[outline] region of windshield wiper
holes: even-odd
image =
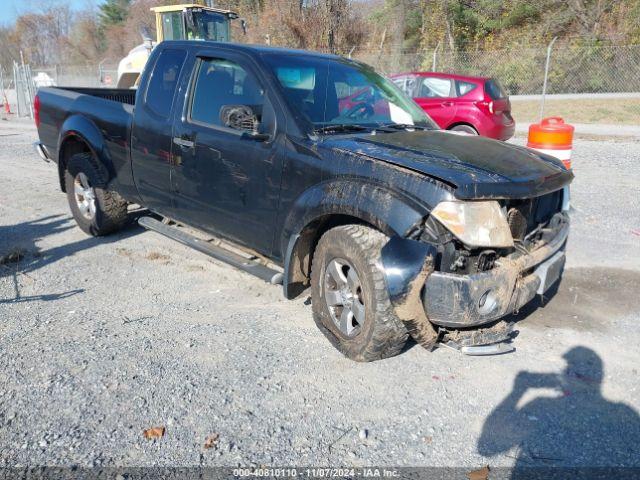
[[[328,125],[316,128],[314,131],[316,133],[327,133],[334,132],[338,133],[343,132],[354,132],[369,131],[373,128],[355,124],[335,124],[333,125]]]

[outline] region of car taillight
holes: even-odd
[[[494,102],[492,101],[486,102],[488,101],[480,101],[476,102],[476,105],[486,110],[491,114],[494,114]]]
[[[40,100],[38,95],[36,95],[34,99],[33,107],[34,115],[34,120],[37,128],[40,124]]]

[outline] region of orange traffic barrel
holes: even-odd
[[[10,107],[10,105],[7,99],[6,93],[4,93],[3,99],[4,109],[6,114],[10,114],[12,113]]]
[[[539,123],[531,124],[529,127],[527,147],[534,149],[543,153],[551,155],[561,160],[567,169],[571,169],[571,160],[572,144],[574,129],[573,125],[565,124],[561,117],[548,117],[543,119]]]

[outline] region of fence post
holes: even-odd
[[[433,52],[432,71],[434,72],[436,71],[437,59],[437,52],[440,46],[441,42],[442,41],[439,41],[436,46]]]
[[[18,63],[15,60],[13,63],[13,68],[14,84],[16,93],[16,97],[17,111],[18,117],[22,117],[24,112],[24,100],[22,96],[23,92]]]
[[[4,107],[5,113],[11,113],[10,108],[9,102],[6,93],[4,79],[4,71],[2,65],[0,65],[0,103],[2,103]]]
[[[0,100],[4,101],[5,94],[4,79],[4,74],[2,65],[0,65],[0,95],[2,95],[2,99]]]
[[[539,120],[542,120],[544,113],[545,99],[548,79],[548,75],[552,48],[554,44],[558,37],[554,37],[548,46],[547,49],[544,78],[541,100]]]
[[[27,69],[24,60],[23,52],[20,50],[20,56],[22,68],[22,73],[26,95],[26,100],[30,118],[34,119],[33,118],[33,104],[32,91],[31,87],[28,82],[29,80],[27,77]]]

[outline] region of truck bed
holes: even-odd
[[[61,87],[53,87],[60,90],[64,90],[81,94],[100,98],[126,104],[131,105],[135,105],[136,93],[138,91],[131,89],[122,89],[100,88]]]
[[[64,123],[70,122],[74,124],[78,122],[91,121],[107,140],[123,140],[127,142],[135,106],[136,90],[122,89],[82,88],[72,87],[45,87],[38,90],[38,96],[40,103],[40,137],[47,150],[53,154],[52,158],[57,159],[59,135]]]
[[[75,135],[79,132],[101,142],[96,148],[109,150],[112,171],[117,172],[117,180],[121,185],[134,191],[130,160],[129,143],[137,90],[64,87],[45,87],[39,89],[37,95],[40,103],[39,116],[39,137],[50,158],[55,161],[59,161],[60,131]]]

